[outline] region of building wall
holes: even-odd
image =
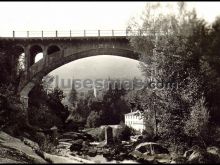
[[[125,125],[126,125],[136,130],[141,132],[142,133],[145,128],[143,116],[142,118],[141,115],[136,115],[132,113],[128,114],[125,114]]]

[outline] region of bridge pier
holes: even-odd
[[[48,58],[47,51],[46,47],[43,47],[43,54],[44,66],[46,66],[48,62]]]
[[[25,47],[25,53],[24,51],[25,55],[25,74],[26,76],[24,77],[29,78],[28,76],[29,76],[30,60],[30,52],[29,47]]]

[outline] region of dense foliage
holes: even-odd
[[[185,2],[178,2],[174,9],[178,9],[178,12],[170,9],[168,13],[164,12],[168,8],[159,3],[148,3],[142,18],[142,23],[132,20],[128,28],[132,35],[129,39],[131,44],[137,51],[141,53],[141,61],[140,66],[146,79],[150,82],[157,82],[171,83],[175,86],[170,87],[164,86],[160,88],[146,86],[140,93],[139,102],[142,102],[142,107],[146,110],[145,117],[148,122],[149,116],[155,116],[152,122],[152,126],[156,124],[155,131],[156,135],[172,144],[178,145],[184,143],[192,145],[192,139],[197,137],[197,141],[201,141],[206,144],[210,143],[212,138],[205,136],[211,133],[209,128],[215,124],[219,124],[219,102],[217,101],[220,96],[219,77],[219,53],[219,20],[218,18],[212,26],[208,26],[204,20],[197,18],[196,10],[188,10]],[[133,96],[133,100],[138,99]]]
[[[115,136],[114,138],[116,142],[127,141],[131,140],[130,139],[130,136],[133,135],[134,135],[134,131],[133,129],[129,127],[124,124],[120,124],[120,128],[119,126],[115,131]]]
[[[84,97],[78,98],[77,93],[73,86],[72,90],[71,90],[69,98],[72,98],[74,92],[74,99],[70,99],[68,100],[72,102],[70,106],[74,109],[70,117],[73,123],[78,123],[80,118],[81,123],[85,126],[90,127],[97,127],[101,125],[115,124],[119,124],[122,121],[124,121],[124,114],[130,112],[129,106],[125,98],[126,92],[124,88],[123,87],[119,88],[117,84],[117,82],[114,88],[111,82],[109,88],[104,90],[103,93],[103,97],[99,99],[98,99],[90,92]]]
[[[63,93],[64,92],[57,87],[56,87],[51,91],[47,94],[42,84],[40,84],[35,86],[29,94],[29,106],[28,111],[29,119],[31,124],[36,125],[42,128],[48,129],[54,126],[58,126],[57,127],[62,129],[64,127],[64,123],[69,113],[68,111],[61,102],[64,97]]]

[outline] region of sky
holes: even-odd
[[[59,31],[80,30],[85,29],[90,30],[105,29],[109,30],[113,29],[124,30],[126,27],[128,22],[131,17],[140,15],[145,6],[146,2],[141,1],[137,2],[90,2],[85,2],[0,2],[0,18],[1,22],[0,31],[0,36],[11,36],[13,30],[18,31],[42,31],[40,30],[49,31],[53,31],[57,30]],[[208,22],[212,22],[216,16],[220,14],[220,2],[187,2],[190,7],[194,6],[197,10],[199,16],[205,18]]]

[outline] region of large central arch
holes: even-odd
[[[133,50],[117,48],[97,48],[78,51],[72,50],[74,51],[66,50],[61,50],[57,47],[53,46],[53,49],[48,50],[50,54],[49,54],[39,61],[31,66],[29,69],[28,75],[24,75],[21,82],[20,81],[19,91],[22,101],[25,102],[26,106],[28,105],[28,96],[29,92],[33,89],[33,87],[41,82],[42,78],[52,71],[61,66],[73,61],[84,58],[89,57],[103,55],[111,55],[124,57],[136,60],[138,60],[139,56],[139,54],[138,53],[133,51]]]

